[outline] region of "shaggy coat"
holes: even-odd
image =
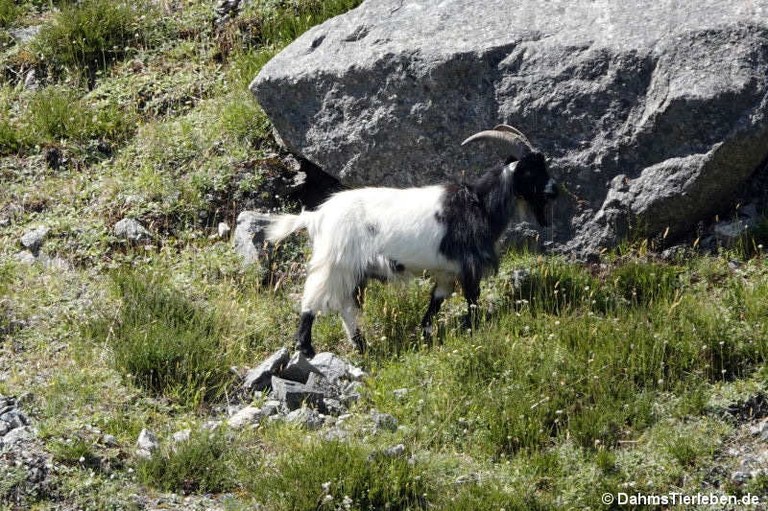
[[[322,310],[340,311],[348,337],[363,352],[366,343],[359,329],[360,295],[368,279],[383,280],[406,279],[427,272],[435,279],[430,302],[421,324],[425,336],[431,335],[432,322],[445,298],[451,294],[457,281],[461,284],[468,307],[464,325],[473,327],[481,279],[498,268],[497,241],[508,225],[520,200],[526,202],[539,222],[545,224],[545,203],[557,195],[556,186],[547,173],[544,158],[540,153],[532,152],[515,161],[488,171],[475,181],[406,189],[384,188],[365,188],[337,193],[316,210],[277,217],[268,229],[267,238],[274,243],[301,229],[306,229],[312,241],[312,256],[307,268],[307,275],[301,307],[301,317],[296,339],[298,349],[309,357],[315,356],[311,341],[311,329],[315,315]]]

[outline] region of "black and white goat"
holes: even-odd
[[[482,131],[466,139],[462,145],[479,140],[495,140],[509,145],[510,156],[504,164],[490,170],[473,182],[400,189],[390,188],[364,188],[336,193],[315,211],[305,211],[298,215],[280,215],[268,227],[267,238],[274,243],[300,229],[307,229],[313,244],[301,306],[300,324],[296,336],[297,348],[308,357],[315,356],[311,341],[311,329],[316,313],[328,309],[340,312],[347,335],[362,353],[366,342],[358,328],[362,291],[368,279],[391,280],[411,277],[427,271],[435,280],[430,302],[421,324],[425,336],[431,335],[431,325],[445,298],[451,294],[457,281],[461,284],[468,306],[465,324],[470,327],[474,325],[481,278],[498,268],[497,242],[510,221],[519,200],[525,201],[540,224],[546,225],[545,204],[557,195],[556,183],[547,174],[544,155],[536,151],[524,135],[512,126],[500,125],[491,130]]]

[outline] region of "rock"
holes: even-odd
[[[155,434],[151,431],[143,428],[139,435],[136,445],[136,456],[143,458],[150,458],[155,451],[159,448],[159,443]]]
[[[127,240],[133,243],[137,243],[151,239],[151,234],[140,222],[135,219],[130,218],[126,218],[119,221],[114,225],[113,232],[116,237]]]
[[[751,478],[750,473],[741,471],[734,471],[731,476],[731,481],[738,484],[742,484],[748,482]]]
[[[39,252],[45,238],[49,232],[49,227],[42,226],[26,232],[21,238],[22,245],[32,253],[36,258]]]
[[[114,435],[109,434],[105,434],[102,439],[103,444],[108,447],[119,447],[119,443],[117,439]]]
[[[261,409],[257,407],[249,405],[239,411],[230,417],[227,422],[229,426],[235,429],[239,429],[250,424],[257,424],[263,415]]]
[[[330,381],[336,381],[347,376],[347,368],[348,364],[346,361],[330,352],[322,352],[317,354],[312,359],[311,363],[322,375]]]
[[[28,265],[32,265],[36,263],[37,259],[35,255],[31,252],[27,250],[23,250],[18,252],[14,255],[14,259],[20,263]]]
[[[409,388],[400,388],[392,391],[393,395],[399,400],[404,400],[407,396],[409,392]]]
[[[714,227],[714,236],[721,246],[730,247],[734,245],[748,230],[750,226],[746,221],[738,220],[728,222],[718,222]]]
[[[323,394],[319,392],[308,389],[306,385],[272,376],[272,386],[274,398],[282,403],[287,410],[295,410],[306,403],[316,407],[323,407]]]
[[[720,0],[678,3],[643,0],[632,3],[579,0],[564,5],[560,2],[518,1],[365,0],[359,7],[307,31],[262,68],[250,87],[288,149],[350,185],[417,185],[438,182],[466,171],[470,175],[501,160],[496,146],[460,147],[464,137],[503,121],[518,127],[547,155],[551,171],[569,190],[555,205],[555,226],[550,236],[566,250],[587,254],[613,244],[638,226],[650,236],[669,230],[669,237],[691,233],[697,222],[728,206],[768,154],[768,49],[766,0],[743,3]]]
[[[171,436],[173,443],[177,444],[189,441],[191,434],[191,429],[187,428],[176,432]]]
[[[404,444],[401,443],[394,446],[387,448],[383,453],[386,457],[390,458],[394,458],[399,457],[404,455],[406,451],[406,448]]]
[[[281,406],[281,402],[277,400],[273,400],[269,399],[263,404],[261,408],[261,415],[264,417],[269,417],[279,413]]]
[[[301,352],[296,352],[280,372],[280,377],[289,380],[302,383],[306,383],[310,375],[314,373],[320,374],[320,372]]]
[[[9,35],[15,40],[18,45],[22,45],[26,44],[36,37],[40,31],[43,25],[35,25],[33,26],[12,29],[8,30]]]
[[[241,0],[219,0],[214,10],[216,16],[215,21],[215,25],[220,25],[229,20],[235,18],[239,14],[241,7]]]
[[[270,389],[272,376],[278,374],[281,368],[285,366],[291,358],[288,349],[283,347],[269,357],[258,366],[248,371],[243,384],[243,389],[247,392],[261,391]]]
[[[265,244],[266,229],[273,218],[269,215],[252,211],[243,211],[238,215],[236,228],[232,237],[233,246],[236,252],[242,256],[245,263],[248,264],[255,263],[264,256],[265,252],[264,244]]]
[[[23,426],[12,429],[0,438],[0,447],[5,446],[11,446],[23,443],[32,439],[35,437],[35,431],[29,426]]]
[[[390,414],[386,413],[382,413],[375,410],[371,410],[371,416],[376,430],[383,430],[393,432],[397,430],[399,424],[397,419]]]
[[[311,430],[316,430],[321,428],[325,421],[323,417],[315,410],[307,407],[302,407],[297,409],[296,409],[287,414],[285,418],[286,422],[296,424]]]

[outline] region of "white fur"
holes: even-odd
[[[387,188],[365,188],[337,193],[315,211],[277,217],[267,230],[267,239],[275,242],[298,230],[306,228],[312,241],[312,257],[308,264],[308,273],[302,303],[302,311],[316,312],[329,309],[341,312],[346,326],[352,329],[354,320],[352,311],[355,288],[373,272],[384,278],[409,277],[427,270],[442,275],[444,280],[449,280],[458,273],[458,266],[440,254],[439,245],[445,233],[445,226],[437,220],[445,189],[440,185],[418,188],[401,189]],[[405,267],[404,275],[394,273],[389,265],[392,260]]]

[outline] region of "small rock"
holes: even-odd
[[[116,223],[113,229],[114,235],[120,238],[136,243],[151,239],[151,234],[142,224],[135,219],[131,218],[125,218]]]
[[[22,234],[21,241],[22,245],[27,249],[35,256],[37,256],[45,238],[49,232],[49,228],[42,226]]]
[[[734,483],[741,484],[748,482],[750,479],[750,474],[746,472],[740,471],[736,471],[731,474],[731,479]]]
[[[718,242],[727,247],[732,246],[749,228],[749,222],[740,220],[729,222],[723,222],[717,223],[714,227],[714,232],[715,238]]]
[[[256,262],[261,259],[264,253],[264,244],[266,237],[266,229],[272,220],[272,216],[252,211],[242,211],[237,218],[237,224],[232,239],[233,246],[236,252],[242,256],[245,264],[250,264]]]
[[[387,448],[383,453],[386,457],[393,458],[399,457],[405,454],[406,448],[404,444],[401,443],[394,446]]]
[[[328,352],[321,352],[311,359],[311,364],[329,380],[333,382],[343,378],[347,377],[349,363],[332,353]]]
[[[261,391],[271,388],[271,378],[279,372],[281,368],[285,366],[291,358],[288,349],[283,347],[268,358],[256,367],[248,371],[244,379],[243,387],[246,392]]]
[[[119,444],[115,436],[110,434],[105,434],[102,439],[103,444],[108,447],[117,447],[120,445]]]
[[[321,374],[319,370],[300,352],[296,352],[290,359],[279,375],[281,378],[302,383],[307,383],[310,375],[314,373]]]
[[[315,410],[307,407],[302,407],[292,411],[286,415],[285,420],[290,423],[300,425],[310,430],[316,430],[321,428],[325,421],[324,417]]]
[[[393,415],[386,413],[382,413],[374,410],[370,413],[375,426],[376,430],[384,430],[392,432],[396,431],[398,427],[398,421]]]
[[[17,409],[11,409],[0,415],[0,423],[4,423],[8,425],[9,429],[10,430],[28,425],[29,423],[28,419]]]
[[[262,410],[256,406],[249,405],[239,411],[229,418],[227,422],[229,426],[235,429],[239,429],[250,424],[256,424],[262,416]]]
[[[471,473],[459,476],[455,481],[455,485],[475,484],[479,483],[481,479],[479,473]]]
[[[143,458],[150,458],[154,452],[159,448],[159,443],[155,434],[146,428],[141,431],[136,444],[136,455]]]
[[[398,388],[400,389],[396,389],[393,391],[393,395],[399,400],[404,400],[407,395],[410,389],[406,388]]]
[[[172,436],[172,441],[177,444],[189,441],[191,434],[191,429],[187,428],[176,432]]]
[[[324,394],[308,389],[306,385],[276,377],[272,377],[272,386],[274,398],[280,401],[289,410],[294,410],[299,408],[305,403],[318,407],[323,407],[323,402]]]
[[[279,413],[281,406],[281,401],[269,399],[263,404],[261,408],[261,415],[264,417],[269,417]]]
[[[29,426],[24,426],[13,429],[0,438],[0,446],[7,445],[5,446],[14,445],[32,439],[35,435],[34,430]]]
[[[18,252],[14,255],[14,259],[23,264],[32,265],[36,263],[37,259],[35,255],[31,252],[27,250],[23,250]]]

